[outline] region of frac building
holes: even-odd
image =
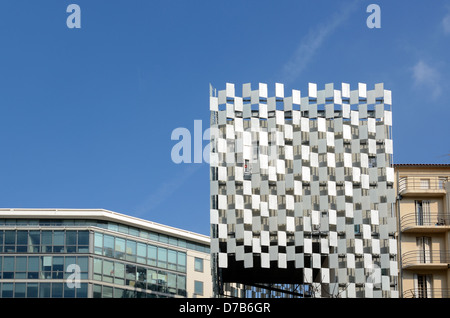
[[[372,90],[362,83],[352,90],[346,82],[341,85],[328,84],[321,90],[313,83],[309,83],[306,91],[284,89],[284,85],[277,83],[273,89],[262,83],[254,87],[247,83],[240,87],[227,83],[223,90],[210,89],[211,136],[210,161],[210,185],[211,255],[215,296],[262,297],[398,297],[398,276],[394,176],[393,160],[391,92],[378,83]]]

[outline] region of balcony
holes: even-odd
[[[402,232],[436,232],[434,233],[449,231],[450,229],[450,213],[440,212],[428,213],[421,213],[423,214],[415,213],[409,213],[405,215],[400,218],[400,226]]]
[[[403,298],[450,298],[450,289],[446,288],[418,288],[416,289],[410,289],[403,292]]]
[[[414,251],[409,251],[402,254],[402,265],[403,269],[408,269],[419,270],[424,269],[431,270],[435,269],[440,270],[449,268],[450,264],[450,251],[436,251],[416,250],[412,250]]]
[[[402,196],[429,195],[427,196],[443,196],[446,194],[445,185],[448,181],[448,177],[440,177],[428,175],[422,175],[420,176],[416,176],[400,177],[398,184],[398,193]]]

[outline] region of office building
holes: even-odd
[[[347,83],[340,85],[328,84],[320,91],[315,83],[309,83],[306,95],[300,90],[285,91],[283,84],[276,83],[271,94],[266,84],[260,83],[255,89],[249,84],[242,85],[242,89],[228,82],[223,90],[210,89],[211,135],[210,155],[211,177],[210,210],[211,230],[211,255],[215,296],[246,296],[271,297],[276,293],[281,297],[398,297],[398,276],[394,176],[392,164],[393,147],[391,132],[392,125],[391,92],[378,83],[372,90],[362,83],[353,91]]]
[[[209,237],[106,210],[36,209],[0,209],[0,297],[31,298],[142,298],[165,297],[212,297],[212,291],[210,265]]]
[[[398,194],[396,207],[399,218],[399,254],[401,253],[400,267],[402,296],[406,298],[450,298],[450,219],[449,214],[450,198],[449,194],[450,188],[450,164],[395,164],[395,170]]]

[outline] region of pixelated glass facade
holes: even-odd
[[[308,83],[307,94],[295,89],[288,92],[282,84],[276,83],[271,95],[266,84],[259,83],[255,89],[249,84],[243,84],[239,92],[234,84],[227,83],[224,90],[211,89],[210,98],[211,127],[210,162],[210,189],[211,252],[216,296],[238,294],[236,286],[253,286],[241,295],[264,297],[260,291],[287,291],[287,295],[298,297],[398,297],[397,283],[398,275],[397,259],[396,220],[393,207],[395,201],[393,157],[391,92],[378,83],[371,91],[361,82],[353,91],[346,82],[340,85],[328,84],[320,91],[314,83]]]

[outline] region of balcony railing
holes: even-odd
[[[445,193],[445,184],[449,181],[447,177],[427,176],[410,176],[406,177],[400,177],[398,184],[398,190],[399,194],[404,194],[410,192],[418,193],[422,192],[426,193],[431,191],[432,192],[441,192]]]
[[[430,265],[434,266],[438,265],[442,265],[442,267],[448,267],[448,264],[450,264],[450,251],[444,251],[412,250],[414,251],[409,251],[402,254],[402,264],[403,268],[414,266],[419,266]]]
[[[431,213],[425,212],[427,213],[409,213],[405,215],[400,218],[400,222],[401,230],[404,231],[415,227],[419,227],[426,228],[426,230],[434,230],[429,227],[441,230],[447,227],[450,229],[450,214],[443,212],[435,212]]]
[[[410,289],[403,292],[403,298],[450,298],[450,289],[446,288],[418,288],[416,289]]]

